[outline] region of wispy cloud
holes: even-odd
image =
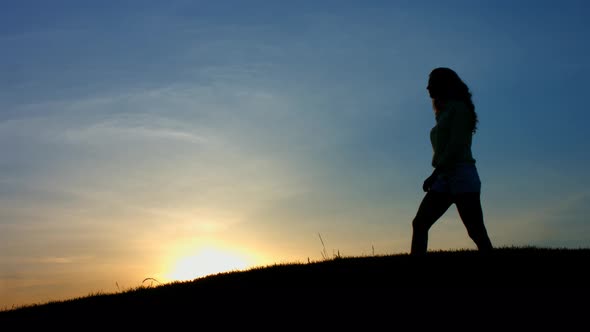
[[[181,129],[168,127],[165,125],[166,119],[152,119],[152,121],[147,121],[145,125],[130,123],[125,123],[125,121],[115,120],[90,125],[84,128],[78,128],[66,130],[63,134],[64,138],[70,143],[85,144],[107,143],[115,141],[141,141],[148,145],[151,142],[161,140],[179,143],[190,143],[199,144],[207,142],[207,138],[195,134]]]
[[[39,259],[39,262],[45,264],[69,264],[74,262],[78,259],[71,257],[45,257]]]

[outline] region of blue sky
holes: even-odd
[[[322,259],[322,252],[352,256],[409,252],[412,219],[422,197],[421,182],[431,171],[431,150],[428,133],[435,122],[426,89],[429,71],[438,66],[453,67],[470,87],[480,120],[472,148],[482,180],[482,201],[487,229],[495,246],[589,247],[589,144],[585,134],[590,67],[588,5],[587,1],[173,1],[0,1],[0,253],[0,307],[81,296],[98,291],[110,292],[140,285],[145,277],[165,282],[251,266]],[[474,248],[453,207],[430,231],[430,250]]]

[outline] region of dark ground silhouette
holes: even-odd
[[[222,273],[185,282],[180,282],[112,294],[107,294],[25,307],[0,313],[0,325],[61,330],[77,330],[131,327],[135,330],[155,330],[157,326],[166,326],[165,330],[178,329],[205,330],[235,328],[249,329],[266,327],[274,330],[357,329],[384,328],[388,330],[402,329],[415,318],[414,329],[432,324],[442,326],[452,322],[471,327],[477,331],[493,327],[531,328],[537,325],[545,328],[559,322],[561,330],[585,317],[590,276],[586,265],[590,260],[590,249],[501,248],[487,254],[469,250],[448,252],[430,252],[424,256],[401,255],[339,258],[313,263],[275,265],[238,272]]]

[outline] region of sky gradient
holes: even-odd
[[[440,65],[454,69],[470,87],[480,122],[472,145],[482,183],[482,202],[486,225],[494,246],[589,247],[590,239],[589,141],[587,96],[590,85],[589,2],[583,1],[114,1],[0,1],[0,255],[0,308],[138,287],[146,277],[162,283],[236,269],[280,263],[322,260],[323,254],[353,256],[410,252],[411,221],[423,196],[422,181],[432,172],[429,133],[435,119],[426,87],[429,72]],[[430,231],[429,250],[474,248],[453,206]]]

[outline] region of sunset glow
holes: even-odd
[[[205,247],[180,257],[176,261],[172,263],[170,271],[165,277],[172,281],[185,281],[212,274],[223,272],[247,269],[252,263],[244,256],[235,252],[230,251],[213,247]]]

